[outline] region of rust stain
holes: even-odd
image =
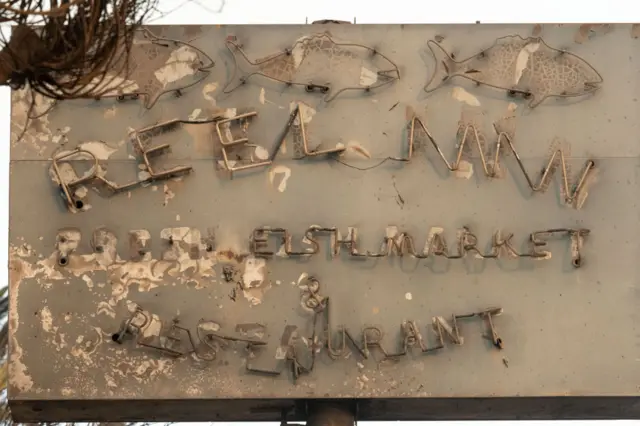
[[[184,36],[188,39],[190,39],[195,38],[199,36],[203,33],[204,27],[203,25],[188,25],[184,26]]]
[[[405,119],[407,120],[411,120],[415,115],[415,111],[413,107],[409,105],[408,104],[405,108]]]
[[[214,150],[214,134],[215,130],[213,124],[209,125],[203,124],[185,124],[184,128],[191,137],[193,139],[196,152],[205,155],[211,155]]]
[[[589,40],[590,37],[599,34],[606,34],[614,29],[612,24],[582,24],[579,28],[574,37],[574,41],[579,44],[581,44]]]
[[[535,24],[532,30],[532,35],[533,37],[537,37],[541,35],[542,31],[543,28],[541,24]]]
[[[631,31],[631,37],[636,39],[639,38],[640,38],[640,24],[632,24]]]
[[[236,253],[231,250],[224,250],[222,251],[218,251],[218,254],[221,258],[240,263],[244,261],[249,255],[250,254],[242,254]]]

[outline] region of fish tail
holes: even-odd
[[[435,40],[429,40],[427,44],[434,61],[434,68],[432,73],[424,87],[424,91],[428,93],[435,91],[446,83],[453,75],[455,64],[455,62],[450,54]]]
[[[242,47],[242,45],[235,36],[228,36],[225,41],[225,45],[232,59],[232,64],[231,75],[223,90],[224,93],[229,93],[247,82],[246,81],[252,74],[249,70],[255,69],[256,64],[247,57]]]

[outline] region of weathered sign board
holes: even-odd
[[[53,103],[19,90],[13,93],[10,210],[10,403],[16,420],[279,420],[304,418],[307,400],[353,399],[360,420],[499,418],[640,417],[640,348],[638,306],[638,189],[640,101],[640,31],[637,25],[315,25],[152,27],[140,32],[125,87],[100,98]]]

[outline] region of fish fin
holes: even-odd
[[[435,91],[446,83],[450,78],[454,76],[455,68],[455,61],[447,51],[435,40],[428,40],[427,45],[433,58],[435,66],[432,74],[424,87],[424,91],[428,93]]]

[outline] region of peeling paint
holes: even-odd
[[[287,182],[291,175],[291,171],[288,167],[281,165],[272,168],[269,172],[269,179],[271,184],[273,185],[276,178],[276,176],[280,176],[280,181],[277,187],[279,192],[284,192],[287,186]]]
[[[220,326],[219,324],[212,321],[203,321],[198,324],[199,328],[205,331],[215,332],[219,331],[221,327]]]
[[[370,86],[376,83],[378,79],[378,74],[375,72],[366,68],[367,67],[361,67],[360,78],[360,85],[366,87],[366,86]]]
[[[155,77],[166,87],[168,84],[173,83],[187,76],[195,74],[196,70],[195,65],[198,60],[198,56],[197,52],[187,46],[182,46],[171,53],[170,58],[166,61],[165,65],[154,73]]]
[[[575,203],[578,210],[582,208],[587,199],[589,195],[589,191],[592,186],[598,182],[599,178],[599,169],[595,168],[589,174],[586,179],[578,195]]]
[[[74,346],[70,349],[70,354],[75,357],[82,360],[86,366],[94,366],[96,361],[91,357],[104,342],[104,332],[98,327],[91,327],[97,337],[94,339],[85,339],[84,336],[79,336]]]
[[[522,77],[522,75],[527,66],[529,61],[530,55],[538,50],[540,46],[540,43],[529,43],[522,48],[517,57],[516,62],[515,72],[514,79],[514,84],[517,85]]]
[[[46,306],[44,306],[41,310],[40,312],[41,322],[42,327],[44,331],[50,333],[54,331],[53,328],[53,322],[52,315],[50,309]]]
[[[295,41],[291,52],[292,58],[293,56],[294,68],[296,69],[300,66],[305,56],[305,45],[304,41],[310,38],[309,36],[303,36]]]
[[[214,83],[209,83],[204,86],[202,90],[203,96],[205,99],[213,103],[214,107],[216,104],[216,99],[211,94],[215,93],[218,87],[218,83],[216,82],[212,82]]]
[[[80,186],[74,191],[74,195],[78,198],[82,199],[86,197],[88,194],[88,189],[84,186]]]
[[[266,260],[261,258],[257,258],[253,256],[249,256],[245,260],[243,265],[244,269],[242,277],[243,285],[243,293],[245,298],[253,305],[257,305],[262,303],[262,299],[266,291],[270,288],[270,284],[266,280]]]
[[[37,269],[20,257],[26,257],[32,255],[29,253],[21,256],[17,248],[11,246],[9,250],[9,302],[10,306],[8,319],[10,328],[9,338],[11,343],[9,357],[10,361],[8,365],[9,375],[9,384],[14,387],[23,392],[27,392],[33,388],[34,383],[27,370],[26,365],[22,362],[23,350],[17,338],[17,334],[19,327],[19,316],[18,305],[20,290],[20,285],[23,280],[35,277],[37,273]]]
[[[256,157],[260,160],[267,160],[269,157],[269,153],[264,147],[260,146],[256,146],[255,149],[254,153]]]
[[[93,288],[94,284],[93,285],[93,280],[87,275],[83,275],[82,278],[82,280],[86,283],[88,288]]]
[[[452,96],[454,99],[467,104],[471,106],[481,106],[480,102],[475,96],[468,92],[464,88],[456,86],[452,90]]]
[[[144,338],[159,337],[162,329],[162,322],[159,317],[159,316],[155,314],[151,314],[147,311],[143,311],[146,316],[149,320],[146,325],[141,329],[141,333]]]
[[[202,111],[201,109],[197,108],[198,109],[194,109],[193,112],[188,116],[189,120],[195,120],[198,118]]]
[[[470,162],[466,160],[461,159],[459,163],[459,168],[455,171],[454,175],[458,178],[469,179],[473,176],[474,171],[473,164]]]
[[[117,111],[115,106],[113,106],[111,107],[106,109],[104,113],[104,118],[106,119],[110,119],[115,117],[116,115],[116,111]]]
[[[170,200],[174,198],[175,197],[175,193],[169,188],[168,184],[164,184],[163,188],[164,198],[163,206],[167,206]]]
[[[99,315],[103,314],[113,318],[117,317],[114,309],[108,302],[103,301],[98,303],[98,307],[96,313]]]
[[[99,160],[108,160],[110,156],[114,154],[118,149],[110,146],[106,143],[102,141],[87,141],[89,142],[84,142],[78,145],[78,149],[84,150],[89,152],[95,156]]]
[[[259,102],[264,105],[265,103],[265,89],[263,88],[261,88],[259,96]]]
[[[371,159],[371,155],[369,151],[365,148],[358,142],[356,141],[349,141],[347,144],[347,150],[358,154],[365,158],[370,159]]]
[[[264,280],[264,268],[266,267],[266,263],[265,259],[252,257],[249,257],[245,262],[245,270],[243,274],[243,282],[245,287],[249,288],[259,286]]]
[[[294,120],[294,125],[300,126],[300,119],[302,118],[304,124],[309,124],[312,120],[315,114],[316,114],[316,110],[310,106],[302,102],[290,102],[290,112],[292,113],[296,107],[299,107],[299,113]]]
[[[203,288],[200,278],[216,276],[212,266],[217,262],[218,253],[212,252],[197,260],[190,257],[190,247],[196,246],[200,249],[205,250],[198,231],[188,228],[169,228],[162,231],[162,237],[174,241],[164,253],[161,260],[152,260],[149,252],[141,261],[122,261],[115,252],[117,241],[114,235],[103,229],[94,234],[93,241],[94,250],[99,247],[98,252],[88,255],[76,255],[75,251],[80,240],[79,232],[72,229],[65,229],[59,232],[56,252],[48,257],[36,263],[35,267],[31,267],[23,261],[18,262],[14,256],[13,266],[29,272],[28,277],[44,276],[47,282],[64,279],[62,271],[82,278],[91,289],[94,283],[85,273],[106,270],[111,287],[111,298],[98,304],[97,314],[103,314],[115,318],[114,308],[119,301],[126,299],[131,285],[137,285],[138,291],[148,291],[159,285],[167,285],[165,273],[181,283],[196,282],[196,289]],[[50,312],[45,309],[42,317],[44,330],[55,330],[52,325]],[[143,240],[149,237],[148,231],[134,231],[133,235]],[[61,254],[67,259],[64,266],[59,266]],[[60,337],[59,347],[64,346],[64,339]],[[14,353],[20,353],[18,348]],[[29,383],[25,378],[24,383]]]
[[[226,142],[230,142],[234,140],[234,137],[231,130],[231,122],[228,122],[221,125],[224,130],[224,135]],[[224,110],[223,115],[224,118],[229,119],[234,118],[237,114],[237,108],[228,108]]]

